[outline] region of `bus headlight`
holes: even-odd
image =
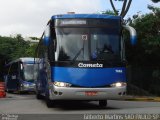
[[[111,87],[121,87],[126,86],[128,85],[124,82],[119,82],[111,84]]]
[[[54,82],[54,85],[60,87],[70,87],[71,85],[71,84],[63,82]]]

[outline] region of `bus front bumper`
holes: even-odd
[[[61,87],[53,86],[53,87],[49,89],[49,98],[52,100],[99,100],[116,99],[122,99],[126,94],[126,86],[120,87],[116,87],[100,88],[81,88],[75,87],[77,88],[73,87]]]
[[[35,86],[33,85],[31,86],[25,86],[21,87],[20,91],[23,92],[35,92]]]

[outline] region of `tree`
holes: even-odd
[[[34,45],[30,45],[27,49],[26,48],[25,55],[29,57],[34,57],[35,55],[35,50],[37,46],[37,44],[32,44]]]
[[[121,11],[119,15],[119,11],[115,8],[114,2],[113,4],[113,0],[110,0],[110,2],[114,12],[115,12],[116,16],[117,15],[123,16],[121,17],[124,18],[128,11],[132,2],[132,0],[127,1],[129,0],[119,0],[119,1],[123,2],[122,10]],[[116,1],[118,0],[116,0],[114,0]]]
[[[11,37],[1,37],[0,35],[0,55],[4,57],[2,58],[7,62],[11,61],[12,60],[16,59],[20,57],[30,57],[34,56],[34,52],[36,47],[36,43],[35,45],[30,45],[30,43],[25,41],[24,41],[23,37],[19,34],[17,34],[17,36],[13,38]]]
[[[152,0],[152,2],[156,3],[160,2],[160,0]]]
[[[131,69],[130,73],[132,77],[131,76],[130,84],[133,84],[138,87],[147,91],[152,94],[156,95],[160,95],[160,88],[159,90],[160,82],[160,53],[159,55],[160,47],[160,8],[157,8],[152,6],[148,6],[148,7],[151,11],[150,13],[143,15],[139,15],[133,18],[132,17],[132,22],[129,23],[129,25],[135,28],[137,32],[138,42],[137,40],[137,45],[133,46],[130,45],[129,36],[126,32],[125,38],[126,42],[126,55],[128,62],[131,65]]]
[[[102,14],[115,15],[116,15],[114,11],[108,10],[104,11],[103,10]]]
[[[160,53],[159,55],[160,47],[160,8],[153,7],[150,6],[149,8],[152,12],[148,14],[142,15],[132,20],[132,22],[130,25],[134,27],[136,29],[138,36],[138,41],[137,45],[133,50],[132,47],[128,48],[128,49],[132,51],[128,51],[128,59],[132,64],[143,65],[159,66],[160,68],[159,60],[160,62]],[[129,47],[129,44],[128,45]]]

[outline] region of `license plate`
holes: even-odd
[[[96,91],[86,91],[85,94],[87,96],[95,96],[99,93]]]

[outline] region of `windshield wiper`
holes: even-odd
[[[114,53],[111,49],[107,48],[104,49],[96,48],[97,49],[97,53],[100,54],[105,53],[114,54]]]
[[[84,47],[82,47],[75,56],[72,60],[71,63],[74,63],[76,59],[77,59],[80,54],[83,49],[84,51]]]
[[[84,54],[84,47],[85,43],[83,39],[83,43],[82,47],[75,56],[72,60],[71,63],[73,64],[80,54],[83,49],[83,56]]]

